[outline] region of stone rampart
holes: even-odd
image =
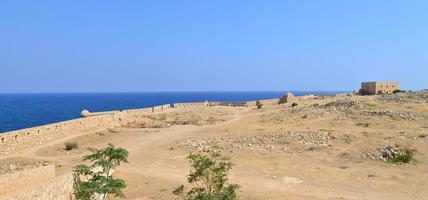
[[[36,200],[71,200],[73,189],[73,177],[71,173],[69,173],[52,179],[38,184],[34,185],[26,190],[12,194],[9,195],[0,199],[9,200],[29,200],[27,199]]]
[[[50,180],[55,178],[55,168],[54,163],[46,166],[40,166],[35,168],[22,170],[8,173],[0,175],[0,196],[13,193],[29,186],[45,181]],[[30,199],[32,198],[27,198]]]
[[[119,127],[132,123],[136,123],[143,118],[140,117],[149,113],[166,111],[171,109],[170,103],[151,108],[137,109],[118,111],[91,113],[92,114],[83,118],[75,119],[51,124],[13,131],[2,133],[0,133],[0,155],[3,155],[32,146],[36,146],[57,140],[59,138],[64,138],[87,133],[96,132]]]
[[[119,114],[101,115],[77,119],[62,122],[41,126],[13,131],[0,134],[0,155],[9,153],[18,150],[22,149],[29,146],[34,146],[46,143],[58,139],[89,132],[95,132],[111,128],[119,127],[121,123],[119,122],[122,120],[121,115],[122,113]]]
[[[178,108],[193,107],[204,107],[208,106],[208,103],[206,102],[196,102],[192,103],[174,103],[173,106],[174,108]]]

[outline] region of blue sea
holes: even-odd
[[[0,94],[0,133],[8,131],[32,127],[61,121],[79,118],[81,110],[87,109],[92,112],[141,108],[149,107],[164,104],[184,102],[221,101],[234,102],[255,100],[262,99],[277,98],[281,97],[284,92],[153,92],[151,93],[79,93],[57,94]],[[340,92],[292,92],[296,95],[317,94],[334,94]]]

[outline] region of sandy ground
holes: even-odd
[[[428,120],[425,118],[413,120],[392,118],[387,116],[366,116],[353,113],[344,115],[341,111],[329,111],[321,108],[321,112],[313,112],[311,105],[320,106],[341,98],[361,102],[362,107],[357,111],[374,110],[390,110],[395,112],[428,114],[428,104],[396,103],[378,100],[373,97],[329,97],[324,99],[303,101],[295,108],[283,106],[265,106],[261,109],[249,108],[215,107],[189,108],[171,111],[146,117],[173,126],[161,128],[143,128],[139,125],[85,135],[74,138],[65,138],[54,143],[19,152],[15,155],[56,162],[58,176],[71,171],[72,167],[79,163],[87,147],[104,147],[108,142],[125,148],[130,152],[129,163],[120,167],[114,176],[124,179],[128,186],[124,191],[128,199],[174,199],[172,192],[176,187],[186,182],[186,176],[189,171],[189,164],[185,157],[192,151],[197,151],[204,148],[204,142],[215,142],[224,148],[224,153],[229,156],[235,164],[230,174],[230,182],[240,184],[239,194],[242,199],[399,199],[428,199]],[[398,144],[417,149],[416,162],[398,165],[363,157],[364,155],[393,144]],[[296,136],[286,136],[288,131],[313,132],[320,134],[328,134],[327,138],[314,139]],[[65,141],[76,141],[80,148],[70,151],[63,150]],[[265,137],[265,142],[250,142],[251,137]]]

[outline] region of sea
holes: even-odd
[[[216,101],[229,102],[238,102],[265,99],[278,98],[282,96],[285,92],[273,91],[268,92],[156,92],[134,93],[66,93],[62,94],[58,93],[52,94],[0,94],[0,133],[63,121],[72,119],[79,118],[82,110],[86,109],[92,112],[131,109],[151,107],[158,105],[175,103],[190,102]],[[327,95],[347,92],[345,91],[294,91],[293,94],[300,96],[310,94],[320,94]]]

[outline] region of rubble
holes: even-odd
[[[424,115],[420,113],[404,112],[393,111],[387,110],[367,110],[362,112],[362,115],[371,116],[386,116],[393,119],[400,120],[420,120],[428,118]]]
[[[326,104],[321,107],[325,108],[328,111],[334,113],[341,112],[339,113],[352,114],[356,112],[356,111],[361,109],[362,107],[361,103],[358,101],[356,101],[348,99],[339,99],[341,100],[334,101]]]
[[[414,92],[399,93],[387,95],[384,95],[377,97],[378,100],[385,101],[393,103],[404,104],[417,104],[428,103],[428,90],[423,90]]]
[[[189,147],[197,151],[202,152],[206,152],[212,145],[217,144],[222,148],[231,152],[244,148],[248,148],[252,149],[273,151],[271,150],[287,151],[288,149],[287,144],[294,140],[297,144],[301,144],[307,146],[311,146],[328,147],[333,145],[331,139],[337,139],[328,132],[324,133],[312,131],[287,131],[281,134],[271,135],[260,135],[249,137],[236,136],[224,138],[216,139],[206,138],[208,139],[197,139],[182,141],[178,143],[179,145]]]

